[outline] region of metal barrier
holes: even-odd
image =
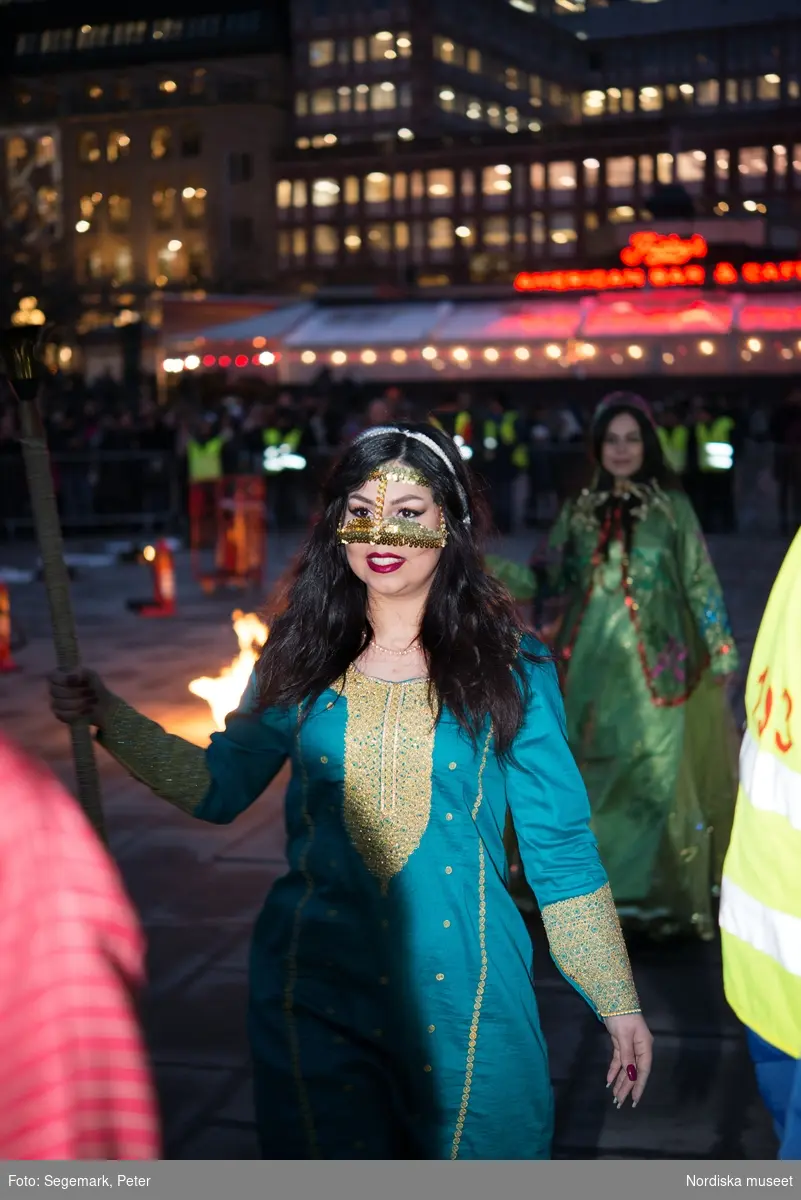
[[[174,453],[162,452],[97,450],[78,454],[52,454],[54,482],[64,529],[69,534],[98,530],[140,531],[146,534],[161,531],[177,532],[184,519],[183,463]],[[29,534],[33,527],[22,456],[21,452],[0,455],[0,528],[9,540]]]

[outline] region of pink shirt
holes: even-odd
[[[144,981],[144,939],[116,869],[73,799],[51,775],[0,735],[0,1160],[136,1160],[160,1157],[158,1110],[133,1000]]]

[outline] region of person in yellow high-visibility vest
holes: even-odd
[[[689,431],[686,425],[680,421],[675,411],[668,408],[661,416],[658,431],[659,440],[666,463],[676,476],[682,477],[687,469],[687,460],[689,444]]]
[[[462,457],[466,459],[472,458],[474,452],[473,441],[473,422],[469,395],[452,395],[441,405],[428,414],[428,422],[453,438],[459,447]]]
[[[501,534],[512,533],[514,525],[514,483],[519,474],[527,470],[528,462],[528,447],[522,433],[521,423],[518,413],[507,406],[504,398],[497,396],[490,401],[483,419],[478,424],[477,466],[489,486],[494,523]]]
[[[780,1143],[779,1158],[801,1160],[801,624],[801,533],[793,543],[773,587],[754,648],[746,688],[747,725],[740,756],[740,785],[732,834],[723,869],[720,912],[725,995],[731,1007],[744,1024],[761,1094],[773,1117]]]
[[[206,420],[196,436],[191,437],[186,448],[189,484],[195,484],[212,482],[221,478],[223,474],[222,456],[223,452],[223,437],[214,432],[214,425]]]
[[[698,472],[701,478],[701,488],[704,499],[702,516],[702,523],[708,532],[733,533],[736,527],[736,511],[734,487],[736,427],[736,420],[720,407],[717,413],[710,416],[705,413],[696,423],[694,430]]]

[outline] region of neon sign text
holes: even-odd
[[[566,270],[543,272],[524,272],[517,275],[514,282],[515,290],[522,292],[604,291],[618,289],[635,289],[650,286],[658,288],[700,286],[704,284],[706,276],[705,268],[694,264],[686,266],[654,267],[646,271],[640,267],[616,269]]]
[[[628,245],[620,251],[620,260],[623,265],[629,267],[643,266],[648,268],[659,267],[684,266],[692,260],[705,258],[708,253],[708,243],[699,233],[685,239],[676,234],[664,235],[649,231],[642,231],[630,234]]]

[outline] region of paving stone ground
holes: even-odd
[[[155,799],[104,756],[99,757],[112,850],[141,917],[149,942],[149,988],[143,1016],[159,1086],[168,1158],[241,1159],[257,1157],[245,1030],[246,956],[251,925],[269,887],[283,869],[282,798],[287,777],[281,776],[250,811],[229,827],[218,828],[197,824]],[[557,1104],[555,1154],[563,1158],[768,1158],[776,1152],[770,1125],[757,1096],[740,1031],[722,996],[718,946],[632,947],[644,1007],[656,1039],[656,1064],[646,1100],[636,1111],[614,1111],[604,1087],[607,1040],[601,1026],[551,966],[541,931],[533,924],[539,1000],[550,1051]],[[202,597],[192,581],[187,556],[178,554],[179,615],[169,620],[144,620],[126,611],[126,599],[147,594],[147,575],[143,567],[117,565],[78,573],[73,592],[85,662],[99,670],[113,690],[174,732],[204,744],[214,726],[205,704],[188,693],[187,681],[200,674],[216,674],[237,651],[229,619],[233,607],[257,608],[257,596]],[[11,586],[12,605],[29,641],[18,653],[21,673],[0,677],[1,726],[71,784],[68,738],[46,708],[45,676],[53,664],[42,584]],[[767,596],[787,545],[764,537],[731,537],[712,544],[746,661]],[[290,539],[271,542],[270,580],[286,566],[296,546]],[[30,547],[0,547],[0,567],[34,562]],[[523,561],[530,554],[532,537],[519,535],[498,548]]]

